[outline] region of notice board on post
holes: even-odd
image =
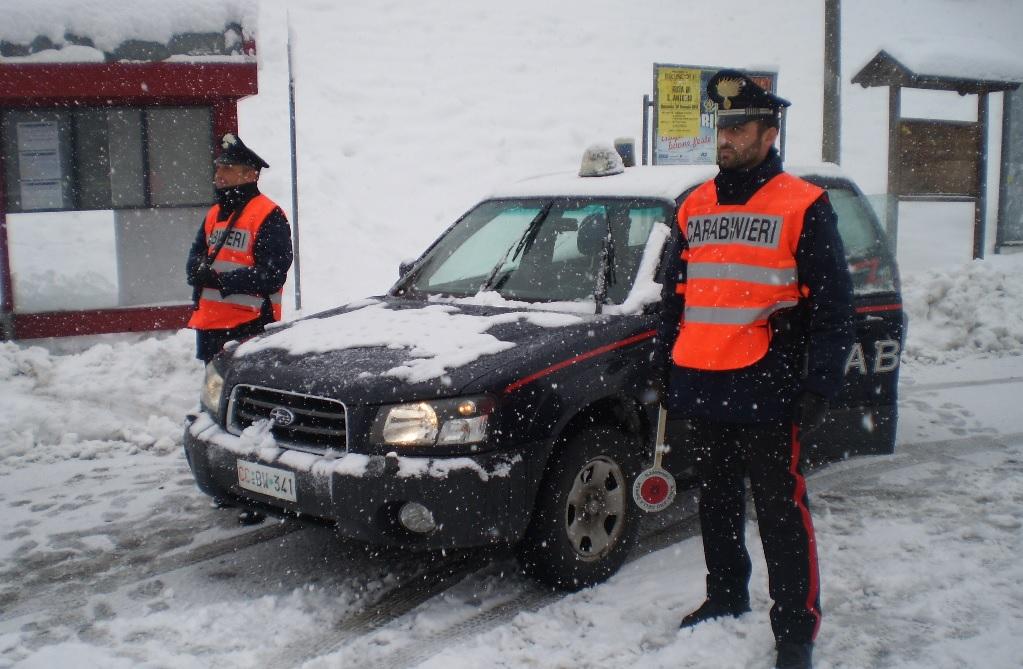
[[[653,67],[653,140],[652,165],[716,165],[716,134],[715,105],[706,94],[706,87],[709,80],[721,67],[661,64],[655,63]],[[777,72],[741,70],[768,92],[776,93]],[[784,154],[784,113],[782,117],[781,149]]]
[[[979,123],[924,119],[901,118],[899,122],[898,184],[897,195],[906,198],[920,197],[976,199],[980,196],[980,160],[983,153],[982,129]]]

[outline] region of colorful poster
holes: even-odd
[[[659,113],[658,134],[665,135],[687,137],[697,135],[699,131],[700,98],[700,73],[699,69],[677,68],[665,68],[658,71],[657,98],[660,102]]]
[[[706,84],[721,67],[654,64],[654,102],[653,149],[652,163],[658,165],[711,165],[716,163],[716,144],[715,105],[706,95]],[[776,74],[768,72],[747,72],[759,85],[773,92],[775,88]]]
[[[654,128],[653,163],[662,165],[681,164],[714,164],[716,160],[715,132],[713,115],[705,102],[705,89],[707,81],[718,68],[664,65],[655,65]]]

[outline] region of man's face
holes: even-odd
[[[257,181],[259,175],[259,171],[247,165],[229,164],[218,164],[215,164],[214,187],[219,189],[237,186]]]
[[[718,153],[717,158],[717,165],[724,170],[740,170],[752,168],[764,160],[777,137],[778,129],[773,127],[763,127],[760,122],[753,120],[737,126],[718,129],[717,140]]]

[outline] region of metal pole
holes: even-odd
[[[5,161],[0,150],[0,341],[13,340],[15,336],[14,319],[14,306],[12,278],[9,256],[9,246],[7,230],[6,207],[6,185],[4,180],[5,168]]]
[[[901,116],[901,87],[896,85],[889,85],[889,131],[888,154],[888,178],[886,204],[886,217],[885,224],[890,250],[893,256],[897,256],[898,222],[898,215],[900,191],[899,177],[901,160],[899,136]]]
[[[292,37],[290,21],[290,14],[288,14],[287,21],[288,32],[287,51],[289,83],[290,137],[291,159],[292,194],[292,229],[294,262],[293,260],[295,288],[294,294],[296,310],[302,310],[301,287],[298,193],[297,166],[296,115],[295,92],[295,83],[292,60]]]
[[[824,162],[840,164],[841,115],[841,0],[825,0],[824,53],[824,81],[822,158]]]
[[[1002,92],[1003,99],[999,186],[998,207],[996,226],[996,240],[994,253],[1001,253],[1002,247],[1006,240],[1006,229],[1008,216],[1010,195],[1009,188],[1011,164],[1010,159],[1012,152],[1011,133],[1013,120],[1011,113],[1011,104],[1013,91],[1006,90]]]
[[[987,197],[987,164],[988,106],[988,92],[983,91],[978,94],[978,145],[977,149],[978,161],[978,190],[975,202],[975,213],[973,255],[973,259],[983,259],[985,255],[985,245]]]
[[[650,95],[644,94],[643,99],[642,122],[643,120],[642,141],[642,165],[648,165],[649,136],[649,125],[648,110],[650,106]]]

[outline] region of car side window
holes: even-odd
[[[654,225],[658,223],[664,223],[666,216],[664,207],[659,206],[655,207],[633,207],[629,209],[628,216],[630,224],[628,230],[627,245],[630,249],[645,246]]]
[[[859,296],[874,293],[892,292],[896,291],[896,274],[893,261],[887,247],[886,242],[874,215],[862,196],[852,189],[839,186],[828,186],[828,195],[837,216],[839,232],[842,239],[853,284],[854,293]]]

